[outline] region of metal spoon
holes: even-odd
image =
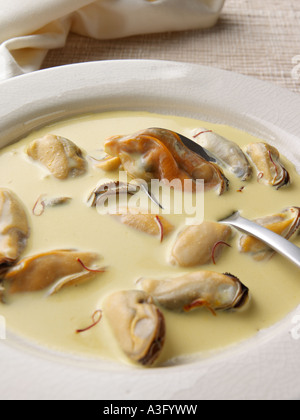
[[[217,162],[215,158],[210,154],[208,150],[203,147],[195,141],[191,139],[186,137],[179,133],[174,133],[178,135],[184,145],[193,152],[197,154],[204,159],[209,162],[217,163],[215,162]],[[158,128],[156,127],[152,129],[159,130],[165,130],[167,129]]]
[[[268,229],[240,216],[240,212],[235,212],[227,218],[220,220],[219,222],[224,224],[228,224],[244,232],[253,236],[262,241],[268,245],[274,250],[291,261],[295,264],[300,268],[300,248],[286,239]]]
[[[176,133],[180,138],[184,145],[188,148],[193,152],[197,154],[206,160],[206,161],[215,163],[217,162],[215,158],[214,157],[210,155],[209,151],[193,140],[190,139],[182,135],[183,134]]]

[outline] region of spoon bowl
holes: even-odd
[[[241,216],[239,212],[236,211],[228,217],[219,221],[219,223],[230,225],[245,233],[249,234],[260,240],[270,246],[272,249],[291,261],[300,269],[300,248],[286,239],[266,228]]]

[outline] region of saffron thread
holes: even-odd
[[[207,130],[200,132],[197,134],[192,137],[195,138],[196,138],[202,134],[207,133],[212,133],[212,130]]]
[[[193,302],[189,304],[184,306],[184,308],[183,308],[185,312],[188,312],[199,307],[204,307],[208,309],[214,316],[218,316],[217,315],[214,309],[210,306],[208,302],[202,299],[198,299]]]
[[[94,269],[92,269],[86,266],[80,258],[77,258],[77,260],[85,270],[90,271],[88,272],[102,273],[106,272],[106,268]]]
[[[44,213],[45,209],[45,204],[43,200],[40,199],[44,196],[42,195],[40,196],[39,196],[34,205],[32,211],[33,215],[37,216],[41,216]],[[38,204],[40,204],[42,208],[41,208],[40,212],[36,212],[36,207],[37,209]]]
[[[217,242],[214,246],[212,250],[212,259],[214,264],[216,265],[215,257],[215,253],[216,249],[219,245],[224,245],[231,248],[231,245],[223,241],[218,241],[220,242]]]
[[[88,331],[89,330],[97,325],[101,321],[102,317],[102,310],[97,310],[93,313],[92,318],[93,323],[87,327],[83,329],[80,329],[76,330],[76,332],[77,334]]]

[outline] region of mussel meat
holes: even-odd
[[[130,208],[123,211],[120,208],[118,213],[112,214],[112,216],[116,217],[121,223],[141,232],[154,236],[160,236],[161,238],[165,237],[169,234],[174,230],[174,226],[163,216],[149,213],[144,213],[138,209]]]
[[[258,181],[266,185],[272,186],[278,190],[282,187],[290,183],[290,176],[288,170],[284,166],[280,160],[280,154],[278,150],[274,147],[266,143],[261,142],[257,143],[253,143],[249,144],[246,148],[246,152],[255,166],[257,170],[257,177]]]
[[[171,262],[173,265],[177,265],[181,267],[190,267],[207,264],[217,260],[221,253],[223,248],[221,245],[228,242],[232,234],[232,228],[216,222],[204,221],[203,223],[186,227],[179,235],[173,246],[171,254]]]
[[[52,286],[52,288],[49,294],[53,294],[63,287],[81,283],[91,279],[97,274],[98,270],[87,269],[87,267],[94,263],[99,257],[97,254],[88,252],[79,252],[71,250],[56,250],[24,258],[5,273],[3,280],[6,285],[6,289],[9,294],[40,291]]]
[[[46,135],[45,137],[32,141],[27,148],[27,154],[34,160],[39,162],[48,169],[53,176],[61,180],[67,179],[69,177],[75,177],[84,174],[86,171],[86,162],[83,156],[82,150],[71,141],[63,137],[52,135]]]
[[[279,213],[254,220],[255,222],[280,235],[286,239],[290,239],[299,232],[300,222],[300,207],[290,207]],[[267,259],[273,256],[275,252],[263,242],[247,234],[241,236],[239,244],[240,252],[243,253],[248,253],[252,255],[255,260],[260,261]]]
[[[231,141],[220,135],[210,130],[204,128],[200,128],[195,131],[194,140],[210,152],[210,153],[216,160],[221,167],[228,170],[243,181],[250,179],[253,171],[248,159],[240,147],[235,142]]]
[[[93,198],[91,203],[91,207],[94,207],[106,200],[107,197],[111,195],[116,196],[123,194],[132,195],[138,192],[140,188],[137,186],[130,184],[118,181],[108,181],[110,182],[105,182],[95,188],[91,194],[88,200],[89,202]]]
[[[152,366],[162,352],[165,339],[165,321],[162,313],[153,302],[153,299],[146,292],[135,290],[117,292],[107,297],[104,302],[104,313],[121,348],[130,360],[145,366]]]
[[[64,205],[68,203],[73,199],[69,197],[59,197],[47,198],[43,195],[41,195],[37,200],[32,210],[33,215],[37,216],[41,216],[47,208],[52,208],[58,206]]]
[[[183,181],[189,179],[193,181],[203,179],[206,190],[217,189],[220,195],[227,190],[228,185],[228,181],[220,168],[213,163],[207,161],[188,149],[182,142],[180,138],[176,133],[169,130],[157,128],[150,128],[128,136],[115,136],[107,140],[105,144],[105,152],[112,157],[119,157],[122,163],[123,167],[132,178],[142,179],[149,183],[152,179],[172,181],[176,179]]]
[[[138,281],[139,288],[151,295],[156,303],[166,309],[178,311],[189,311],[201,307],[205,307],[213,311],[238,310],[245,307],[249,300],[249,289],[241,283],[238,278],[230,274],[221,274],[210,271],[198,271],[175,278],[168,278],[160,280],[149,278],[143,278]]]
[[[0,274],[1,274],[18,260],[26,246],[30,231],[27,215],[23,205],[17,196],[11,191],[7,189],[0,189]]]
[[[116,157],[112,157],[108,155],[103,158],[104,159],[99,160],[89,157],[90,161],[91,159],[95,167],[102,170],[107,172],[111,172],[116,170],[121,166],[121,162],[120,158]]]

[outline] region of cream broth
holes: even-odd
[[[101,215],[87,204],[88,196],[101,179],[114,178],[117,174],[106,173],[94,167],[90,160],[88,173],[77,178],[60,181],[51,176],[46,170],[26,156],[25,149],[29,142],[50,133],[70,139],[88,155],[96,157],[104,142],[108,137],[118,134],[128,134],[150,127],[164,127],[191,137],[194,130],[200,127],[206,127],[236,142],[242,147],[251,142],[260,141],[249,134],[230,127],[185,118],[128,112],[118,112],[84,116],[53,124],[31,134],[21,141],[2,150],[0,154],[0,171],[1,187],[13,190],[25,204],[30,222],[31,233],[28,245],[22,257],[57,249],[77,249],[81,251],[98,252],[101,257],[98,264],[108,267],[107,271],[88,283],[74,287],[69,287],[50,297],[44,292],[20,294],[9,297],[7,304],[0,304],[0,314],[5,317],[9,330],[45,348],[72,355],[129,362],[120,349],[103,314],[101,322],[93,328],[81,334],[75,334],[76,330],[91,325],[94,311],[101,309],[104,297],[114,291],[136,288],[135,281],[141,277],[163,278],[169,276],[176,277],[189,271],[210,270],[222,273],[228,272],[238,277],[250,290],[252,298],[249,308],[244,312],[220,313],[215,317],[205,308],[185,313],[174,313],[164,310],[167,331],[165,345],[158,362],[162,364],[197,353],[203,354],[232,345],[248,338],[279,321],[300,303],[300,291],[299,270],[279,255],[266,262],[255,262],[251,256],[240,254],[237,247],[238,231],[232,242],[232,248],[226,248],[217,263],[191,269],[183,269],[169,265],[170,250],[176,237],[184,225],[185,215],[175,215],[165,216],[177,229],[160,244],[159,238],[146,235],[121,224],[111,216]],[[291,164],[285,161],[293,184],[278,191],[257,182],[256,175],[251,181],[244,183],[225,171],[230,183],[230,190],[221,196],[212,191],[205,194],[205,219],[215,221],[238,209],[248,218],[255,218],[276,213],[289,206],[299,206],[300,177]],[[48,209],[39,217],[32,214],[32,209],[38,197],[43,194],[52,197],[70,196],[73,200],[66,205]],[[300,235],[293,241],[300,247]],[[246,188],[241,192],[237,192],[242,186]]]

